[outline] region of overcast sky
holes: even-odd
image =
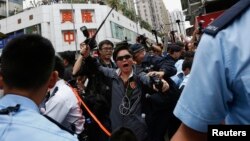
[[[181,8],[181,4],[180,0],[163,0],[167,9],[170,11],[168,12],[172,12],[174,10],[183,10]]]

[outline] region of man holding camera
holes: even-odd
[[[141,44],[136,43],[130,47],[133,55],[133,58],[136,63],[136,67],[137,73],[144,72],[148,73],[149,76],[151,76],[151,81],[157,85],[161,85],[161,80],[164,79],[170,84],[170,88],[165,95],[160,92],[153,91],[145,88],[143,88],[146,97],[142,98],[143,100],[143,109],[146,114],[146,121],[149,128],[149,140],[164,141],[164,136],[167,131],[172,129],[170,123],[173,118],[172,112],[179,95],[178,91],[174,88],[174,82],[168,79],[176,73],[176,69],[174,64],[157,55],[153,55],[146,52],[144,46]]]

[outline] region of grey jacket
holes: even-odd
[[[147,126],[145,122],[145,118],[142,113],[141,109],[141,105],[142,89],[141,85],[145,85],[150,86],[150,78],[143,73],[141,73],[138,75],[135,74],[135,70],[134,69],[132,74],[131,74],[127,85],[124,84],[122,79],[119,76],[118,70],[108,68],[100,66],[99,66],[98,70],[104,73],[104,75],[111,78],[112,80],[112,90],[111,107],[110,116],[112,128],[112,131],[122,126],[125,127],[130,128],[136,135],[139,141],[143,141],[146,138],[147,134]]]

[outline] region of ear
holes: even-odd
[[[48,88],[53,88],[56,83],[58,79],[58,72],[57,71],[53,71],[51,74],[50,79],[49,77],[49,81]]]
[[[1,72],[0,75],[0,89],[3,89],[3,78]]]
[[[65,59],[63,59],[63,62],[64,66],[70,63]]]

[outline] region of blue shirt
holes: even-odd
[[[43,140],[50,141],[77,141],[77,137],[72,135],[67,132],[62,130],[53,123],[41,115],[40,116],[39,110],[36,104],[31,100],[25,97],[14,95],[10,94],[6,95],[0,99],[0,109],[3,109],[10,106],[15,106],[20,103],[20,108],[16,113],[12,113],[8,115],[0,115],[0,140],[3,141],[16,141],[20,140],[31,141],[45,141]]]
[[[239,17],[225,29],[222,30],[214,37],[204,34],[199,44],[197,52],[195,56],[189,80],[183,91],[175,109],[174,113],[184,124],[193,129],[203,132],[207,132],[207,125],[212,124],[219,124],[225,120],[225,124],[250,124],[250,42],[249,37],[250,29],[249,25],[250,21],[250,8],[243,15]]]

